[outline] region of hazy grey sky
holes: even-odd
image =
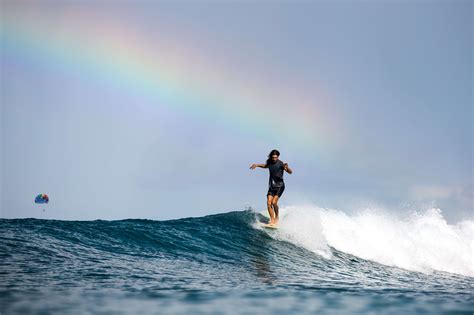
[[[228,3],[212,1],[175,2],[125,1],[114,3],[107,1],[1,1],[1,65],[1,218],[27,217],[66,219],[110,219],[133,218],[166,219],[253,208],[265,209],[268,170],[248,170],[250,163],[263,163],[270,149],[280,149],[282,159],[294,169],[294,175],[285,174],[286,188],[281,204],[292,205],[310,202],[322,206],[352,211],[368,206],[400,211],[408,208],[419,209],[435,204],[451,222],[471,216],[473,200],[472,1],[323,1],[301,2],[245,1]],[[45,209],[32,203],[37,193],[48,193],[52,201]]]

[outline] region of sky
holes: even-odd
[[[473,216],[473,5],[471,1],[106,1],[1,1],[0,21],[1,189],[1,218],[37,218],[79,220],[141,218],[161,220],[265,207],[269,172],[263,169],[249,170],[251,163],[264,163],[269,152],[276,148],[295,173],[285,175],[286,189],[279,205],[310,204],[349,212],[371,207],[400,213],[438,207],[450,223]],[[48,193],[51,202],[43,207],[32,202],[38,193]]]

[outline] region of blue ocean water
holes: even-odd
[[[305,227],[300,221],[300,235],[291,228],[291,217],[276,231],[261,229],[256,221],[264,218],[250,210],[201,217],[164,221],[140,220],[103,221],[72,221],[25,219],[0,219],[0,314],[79,314],[90,313],[113,314],[274,314],[315,313],[320,314],[472,314],[474,309],[473,292],[473,279],[468,266],[459,265],[455,256],[439,269],[458,268],[459,273],[433,270],[442,259],[420,258],[420,247],[406,257],[413,258],[388,263],[392,256],[361,252],[360,256],[374,255],[372,260],[357,256],[357,248],[349,243],[345,252],[333,246],[344,248],[337,236],[349,230],[348,226],[336,233],[327,228],[337,214],[327,215],[319,226],[314,221]],[[325,238],[323,243],[313,244],[313,235]],[[404,258],[401,245],[394,241],[394,247]],[[352,242],[360,236],[353,232]],[[384,227],[384,233],[390,233],[390,228]],[[413,240],[409,246],[417,246]]]

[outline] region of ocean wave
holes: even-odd
[[[474,277],[474,220],[465,220],[453,225],[448,223],[443,217],[440,209],[429,209],[422,212],[414,212],[404,216],[398,215],[375,209],[368,209],[349,215],[341,211],[309,205],[304,206],[289,206],[280,209],[281,213],[280,228],[274,237],[278,239],[288,241],[329,258],[331,254],[329,248],[333,248],[360,258],[391,266],[399,267],[408,270],[429,273],[433,271],[441,271]]]

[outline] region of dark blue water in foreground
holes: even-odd
[[[141,314],[273,314],[309,313],[328,314],[471,314],[474,310],[473,291],[473,278],[454,274],[437,272],[425,274],[382,265],[331,249],[333,256],[327,259],[294,244],[273,238],[272,233],[255,228],[256,214],[250,211],[243,211],[203,217],[166,221],[133,220],[113,221],[66,221],[27,219],[0,220],[0,314],[34,313],[77,314],[88,313]]]

